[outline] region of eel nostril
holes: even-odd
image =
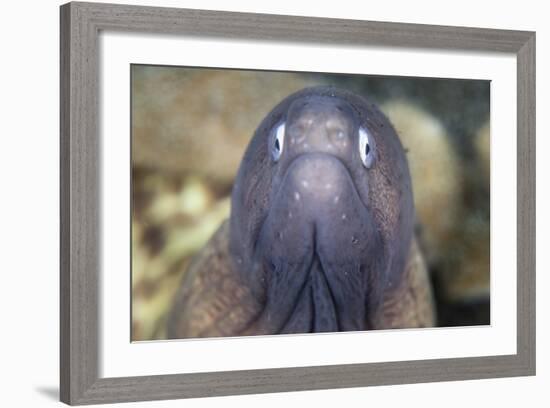
[[[299,144],[305,141],[306,137],[307,129],[304,123],[300,122],[293,124],[290,129],[291,141],[292,144]]]
[[[329,143],[331,143],[334,147],[338,147],[341,148],[346,146],[347,144],[347,140],[346,133],[343,129],[339,128],[334,128],[330,129],[327,129],[327,136]]]

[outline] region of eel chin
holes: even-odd
[[[369,306],[369,297],[373,291],[369,272],[380,259],[381,242],[368,210],[358,193],[353,180],[344,163],[334,156],[322,153],[311,153],[298,156],[288,166],[272,199],[269,213],[261,229],[256,249],[256,255],[261,265],[265,307],[254,325],[256,330],[288,333],[357,330],[366,330],[366,310]]]

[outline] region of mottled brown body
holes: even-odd
[[[247,331],[250,325],[261,310],[261,305],[254,300],[247,285],[243,285],[227,260],[229,256],[228,222],[225,222],[220,228],[207,246],[198,255],[190,266],[181,289],[177,295],[168,324],[168,338],[181,338],[235,336],[254,334]],[[390,329],[432,327],[435,323],[435,316],[432,292],[426,267],[415,240],[413,239],[403,280],[395,287],[386,290],[382,307],[373,322],[372,329]]]

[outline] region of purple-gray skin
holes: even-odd
[[[233,189],[229,225],[224,225],[211,244],[192,265],[177,297],[169,322],[167,334],[172,338],[204,336],[353,331],[385,327],[380,322],[384,303],[396,303],[388,294],[394,292],[404,299],[410,291],[407,270],[413,242],[414,211],[411,183],[406,156],[395,130],[376,105],[357,95],[330,87],[315,87],[302,90],[289,96],[276,106],[259,125],[244,155]],[[407,319],[388,326],[432,325],[430,318],[408,324]],[[395,315],[396,306],[391,306],[388,316],[397,322]],[[429,283],[422,277],[421,286]]]

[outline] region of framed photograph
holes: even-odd
[[[61,401],[73,405],[534,375],[535,361],[535,34],[531,32],[87,3],[69,3],[61,7]]]

